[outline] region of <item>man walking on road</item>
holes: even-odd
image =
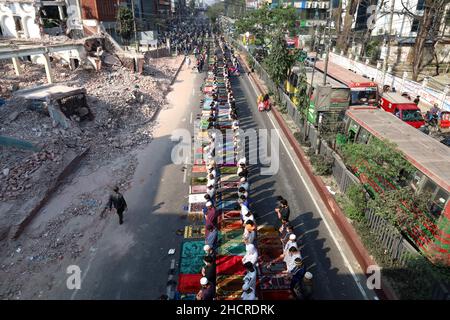
[[[115,192],[111,194],[110,194],[108,203],[107,204],[105,209],[108,208],[110,212],[113,206],[114,206],[119,217],[119,224],[123,224],[123,213],[127,208],[127,204],[123,196],[119,191],[119,187],[115,186],[113,190]]]

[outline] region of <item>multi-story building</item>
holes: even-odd
[[[57,0],[53,1],[31,0],[0,0],[0,33],[3,37],[14,38],[23,38],[27,39],[40,38],[46,34],[54,35],[63,34],[72,34],[79,33],[82,29],[81,18],[81,12],[79,0]]]
[[[329,16],[330,0],[317,0],[313,1],[293,0],[271,0],[270,4],[272,8],[278,7],[280,5],[284,7],[291,6],[297,9],[299,16],[299,26],[301,30],[300,33],[307,34],[310,28],[320,25],[326,25],[327,19]]]

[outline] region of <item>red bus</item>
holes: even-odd
[[[337,65],[333,63],[329,62],[327,72],[328,76],[346,85],[350,90],[350,106],[366,105],[373,106],[377,106],[378,102],[378,87],[376,83],[365,78],[351,71]],[[316,68],[322,72],[326,71],[325,70],[325,61],[316,61]]]
[[[430,210],[414,218],[418,223],[404,231],[410,240],[433,261],[439,261],[450,267],[450,148],[402,121],[389,112],[376,108],[352,108],[347,111],[344,119],[346,136],[350,143],[356,143],[367,144],[372,139],[386,140],[395,144],[396,148],[415,169],[413,175],[409,177],[405,185],[410,185],[419,194],[425,194],[429,196]],[[378,194],[390,189],[401,187],[397,181],[387,181],[372,175],[367,171],[357,169],[352,169],[370,194]]]

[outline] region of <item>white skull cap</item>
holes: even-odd
[[[203,285],[209,284],[208,283],[208,279],[206,277],[202,277],[200,280],[200,284]]]

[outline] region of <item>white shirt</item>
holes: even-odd
[[[254,266],[256,263],[258,258],[258,254],[257,251],[254,252],[250,254],[247,254],[243,257],[242,262],[244,264],[248,262],[251,262]]]
[[[249,283],[250,286],[254,291],[256,287],[256,280],[257,276],[256,269],[252,272],[247,272],[243,279],[244,283]]]
[[[245,223],[249,220],[251,220],[255,222],[254,216],[252,215],[251,215],[248,217],[244,215],[243,218],[244,224],[245,226]]]
[[[249,232],[246,228],[244,231],[244,239],[248,241],[248,243],[252,243],[253,244],[255,240],[255,232]]]
[[[241,295],[241,299],[244,300],[256,300],[256,298],[254,290],[253,289],[251,293],[242,292],[244,293]]]
[[[248,182],[244,182],[242,183],[242,182],[240,183],[238,188],[242,187],[246,190],[248,190],[249,184]]]
[[[213,188],[211,189],[207,189],[207,192],[206,192],[211,198],[211,199],[213,198],[215,193],[215,189]]]
[[[289,240],[288,241],[285,245],[283,250],[285,254],[288,254],[288,250],[292,247],[294,246],[294,247],[298,248],[298,246],[296,242],[297,241],[293,241]]]
[[[284,260],[286,263],[287,268],[288,272],[290,272],[296,267],[295,260],[297,258],[301,258],[301,256],[299,253],[292,255],[291,256],[288,252],[287,254],[285,254]]]

